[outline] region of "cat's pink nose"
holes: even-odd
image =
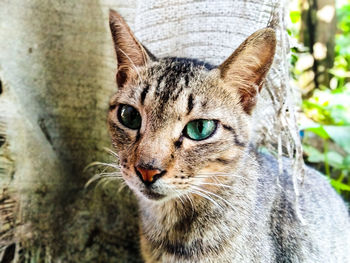
[[[141,166],[136,166],[135,169],[137,174],[140,178],[143,183],[147,185],[149,185],[153,183],[163,175],[164,175],[165,171],[159,170],[161,169],[156,169],[152,168],[152,169],[145,168]]]

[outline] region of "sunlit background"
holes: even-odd
[[[301,113],[299,121],[300,131],[303,141],[304,154],[306,163],[314,167],[330,179],[332,185],[346,200],[350,202],[350,0],[293,0],[290,4],[290,17],[292,22],[289,29],[292,40],[292,84],[298,87],[302,96]]]

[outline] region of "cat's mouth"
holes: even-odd
[[[156,201],[162,199],[166,197],[166,194],[158,192],[162,190],[154,184],[150,185],[146,185],[140,181],[139,177],[129,172],[124,170],[123,172],[125,175],[124,179],[127,184],[134,192],[135,193],[147,199]]]
[[[154,200],[159,200],[165,197],[165,195],[161,194],[158,193],[154,191],[150,188],[142,188],[144,189],[140,189],[140,192],[149,199]]]

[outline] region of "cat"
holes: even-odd
[[[270,155],[261,153],[250,144],[252,123],[251,116],[266,75],[273,61],[276,44],[275,31],[270,28],[261,29],[246,39],[218,68],[199,60],[173,57],[157,58],[138,41],[122,17],[116,11],[110,11],[110,27],[116,51],[118,66],[116,78],[118,90],[110,102],[108,122],[113,145],[120,159],[121,172],[124,180],[138,199],[140,218],[140,235],[141,251],[145,262],[334,262],[350,262],[350,231],[349,216],[346,205],[320,174],[311,168],[305,167],[305,179],[298,197],[299,210],[296,209],[295,191],[292,180],[292,161],[286,158],[282,160],[284,169],[280,174],[277,160]]]

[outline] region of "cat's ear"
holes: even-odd
[[[132,78],[136,76],[137,67],[146,65],[150,60],[154,60],[156,58],[139,42],[138,42],[131,30],[123,18],[114,10],[110,10],[109,21],[111,31],[117,57],[118,66],[117,77],[117,81],[118,87],[121,87]]]
[[[261,89],[263,84],[264,79],[273,61],[276,45],[276,38],[274,30],[270,28],[265,28],[256,32],[247,38],[226,61],[219,66],[220,74],[221,78],[228,87],[238,89],[242,107],[249,115],[256,104],[257,94]]]

